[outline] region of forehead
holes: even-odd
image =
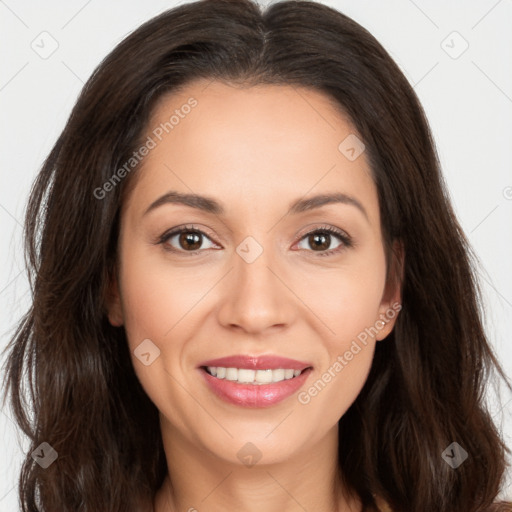
[[[237,86],[215,81],[199,80],[188,85],[180,91],[161,98],[154,108],[143,139],[155,141],[137,173],[132,203],[147,203],[169,190],[200,194],[216,197],[224,204],[236,207],[236,203],[244,204],[284,206],[298,198],[323,193],[341,192],[359,197],[372,217],[378,214],[378,199],[364,151],[356,158],[345,150],[352,145],[358,153],[361,149],[354,126],[329,97],[316,90],[288,85]]]

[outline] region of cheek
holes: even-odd
[[[334,423],[344,414],[356,398],[367,379],[372,363],[379,323],[379,313],[385,282],[385,261],[383,253],[376,248],[374,252],[368,251],[366,257],[360,254],[357,263],[341,270],[337,270],[324,277],[318,274],[317,279],[309,283],[306,301],[325,326],[323,340],[326,353],[316,374],[303,393],[298,395],[299,403],[316,410],[329,423]]]
[[[187,361],[186,355],[188,342],[201,325],[200,317],[205,295],[214,285],[218,277],[211,270],[185,268],[169,262],[164,256],[137,246],[134,242],[132,251],[125,251],[120,270],[121,293],[124,325],[135,372],[145,391],[160,410],[164,410],[179,423],[184,413],[178,404],[169,412],[168,403],[183,404],[181,400],[182,389],[172,377],[181,378],[185,372],[182,367]],[[142,342],[148,338],[159,350],[158,356],[151,365],[146,366],[140,362],[134,353]]]
[[[195,306],[208,288],[204,276],[193,275],[189,272],[183,272],[166,264],[156,262],[143,251],[134,250],[123,259],[120,277],[124,324],[135,372],[140,383],[156,407],[172,420],[173,424],[186,428],[185,421],[195,410],[195,402],[191,402],[178,383],[182,377],[180,366],[189,336],[190,325]],[[147,366],[141,363],[134,353],[142,341],[147,339],[151,340],[160,352],[157,358]]]
[[[349,361],[342,356],[340,360],[335,361],[314,379],[310,382],[309,386],[298,394],[299,407],[304,407],[303,414],[307,417],[315,418],[317,428],[321,424],[328,428],[336,424],[357,398],[367,379],[370,370],[373,354],[374,342],[365,346]]]
[[[142,251],[132,253],[124,259],[121,273],[124,325],[131,343],[136,343],[139,338],[153,338],[162,342],[176,330],[182,327],[179,322],[191,312],[214,282],[205,272],[193,272],[176,267],[161,258],[157,262]]]
[[[328,272],[317,272],[311,279],[304,275],[298,281],[302,289],[301,293],[304,301],[325,325],[326,342],[333,348],[343,352],[348,341],[355,338],[373,327],[378,319],[385,283],[385,261],[384,256],[378,257],[374,256],[377,252],[357,255],[357,263],[337,269],[333,269]]]
[[[335,335],[324,338],[325,356],[305,389],[298,394],[298,402],[308,410],[312,417],[321,417],[324,424],[333,426],[347,410],[358,396],[366,381],[372,364],[376,341],[372,329],[374,323],[375,307],[366,308],[366,303],[357,303],[353,301],[347,303],[345,308],[335,310],[331,319],[331,327],[335,330]]]

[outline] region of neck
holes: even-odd
[[[336,426],[322,439],[286,460],[264,465],[257,463],[251,466],[220,458],[192,441],[184,437],[161,418],[161,428],[169,473],[155,498],[155,512],[171,512],[184,511],[191,512],[237,510],[248,512],[303,512],[310,509],[319,512],[359,512],[361,503],[342,487],[338,466],[338,431]]]

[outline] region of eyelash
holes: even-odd
[[[336,228],[329,226],[322,226],[310,231],[301,236],[298,242],[313,234],[320,233],[327,233],[336,236],[342,242],[337,248],[319,252],[315,255],[319,257],[324,257],[338,253],[354,245],[351,237],[344,232]],[[174,228],[171,230],[166,232],[160,236],[156,243],[164,246],[164,250],[176,253],[183,253],[187,256],[193,256],[205,250],[203,249],[199,249],[195,251],[187,251],[165,246],[164,244],[174,236],[184,233],[191,233],[198,234],[207,238],[212,239],[209,235],[201,230],[192,226],[183,226],[185,227]],[[309,251],[313,253],[318,251]]]

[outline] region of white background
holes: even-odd
[[[350,16],[369,30],[391,54],[414,87],[427,113],[436,141],[445,177],[460,221],[482,263],[480,276],[484,291],[488,334],[508,375],[512,375],[512,271],[512,30],[512,0],[435,1],[417,0],[333,0],[322,2]],[[72,0],[65,2],[0,0],[0,95],[1,123],[0,250],[0,350],[5,347],[16,321],[27,308],[29,297],[21,247],[23,213],[31,183],[62,129],[82,86],[102,59],[129,33],[145,21],[179,3],[165,0],[124,1]],[[9,410],[4,408],[0,414],[0,512],[19,511],[15,486],[19,467],[26,443],[15,429]],[[504,434],[507,444],[512,447],[512,395],[504,389],[500,402],[491,396],[494,417]],[[58,44],[56,51],[46,59],[41,58],[30,46],[43,45],[49,49],[52,37]],[[512,498],[512,481],[510,477],[502,494]],[[469,45],[465,52],[453,59],[464,47],[464,39]]]

